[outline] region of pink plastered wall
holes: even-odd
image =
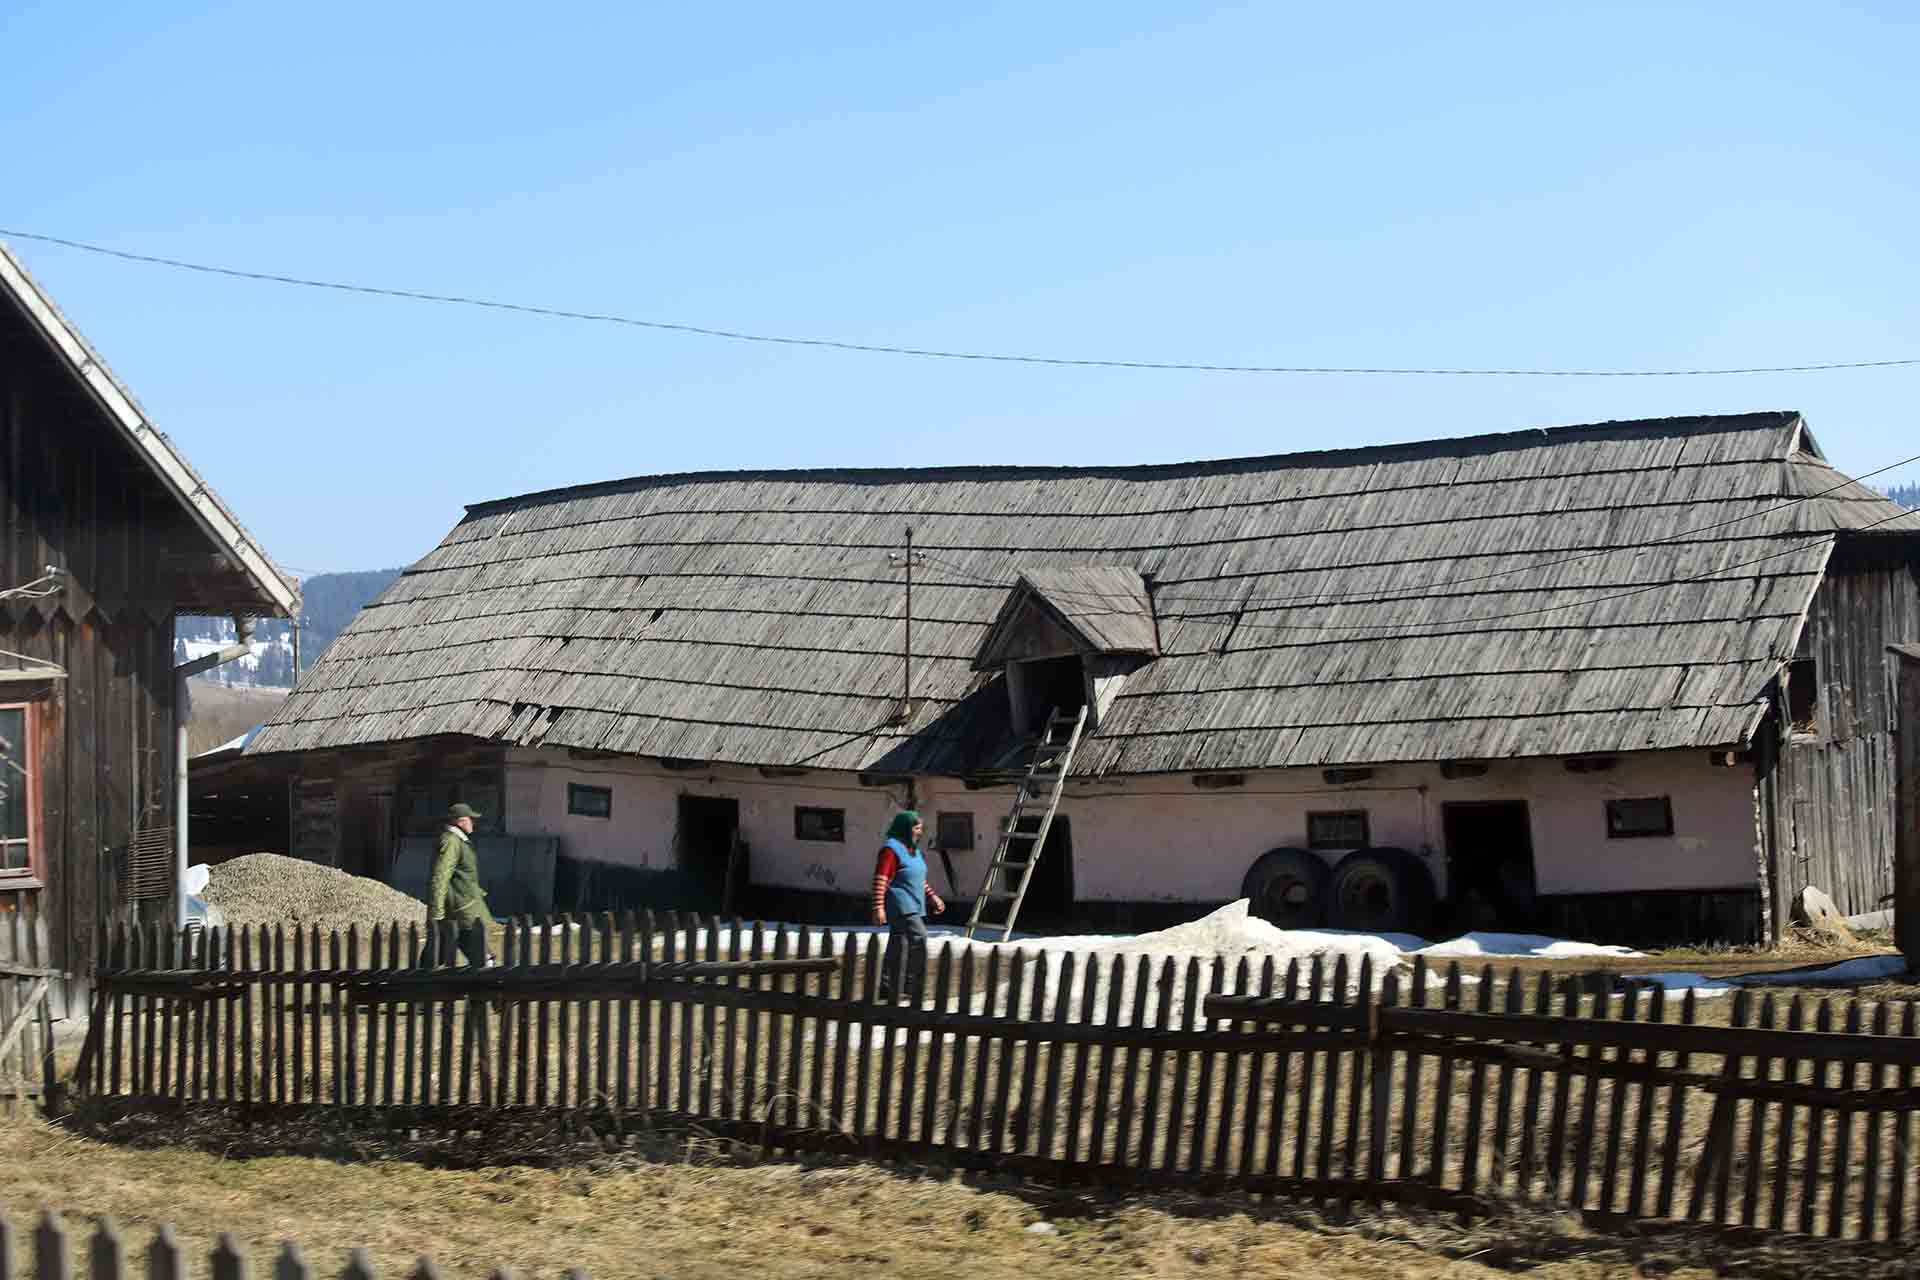
[[[698,772],[670,771],[644,760],[574,761],[562,753],[523,749],[510,754],[507,767],[509,823],[515,834],[559,835],[568,856],[659,870],[675,867],[674,835],[680,795],[723,797],[739,802],[741,833],[751,847],[751,875],[755,884],[854,894],[865,893],[873,872],[875,855],[892,815],[907,802],[904,787],[862,787],[854,775],[822,771],[795,778],[768,779],[752,768],[720,766]],[[796,806],[828,807],[844,811],[847,837],[844,843],[798,840],[793,832]],[[569,782],[608,787],[614,795],[611,819],[588,818],[566,812]]]
[[[1442,805],[1457,802],[1522,800],[1527,804],[1539,892],[1550,894],[1748,887],[1756,881],[1752,771],[1714,766],[1703,750],[1623,756],[1609,773],[1571,773],[1557,760],[1493,762],[1481,778],[1447,780],[1434,765],[1383,765],[1367,783],[1329,787],[1318,769],[1252,772],[1242,788],[1202,791],[1185,775],[1072,784],[1059,811],[1072,821],[1075,897],[1090,901],[1221,901],[1237,896],[1245,869],[1265,849],[1306,842],[1307,814],[1317,810],[1366,809],[1373,844],[1401,846],[1424,858],[1445,892]],[[863,787],[852,775],[828,772],[772,780],[749,768],[721,766],[697,773],[665,770],[645,760],[573,761],[562,753],[522,750],[508,758],[508,820],[515,833],[558,835],[571,856],[658,869],[674,866],[673,837],[679,794],[722,796],[738,800],[756,885],[852,894],[863,893],[888,819],[909,801],[905,787]],[[952,779],[920,779],[914,795],[931,833],[942,810],[973,814],[975,848],[948,851],[963,896],[976,889],[1012,795],[1007,789],[971,791]],[[1608,839],[1604,804],[1610,797],[1669,796],[1676,830],[1669,838]],[[844,844],[795,839],[793,809],[801,805],[843,809],[848,834]],[[609,821],[567,814],[569,781],[612,788],[613,816]],[[934,858],[935,885],[949,891],[944,863]]]

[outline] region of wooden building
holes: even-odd
[[[97,927],[126,889],[125,850],[143,833],[158,852],[148,878],[170,886],[168,836],[175,824],[176,673],[174,666],[174,615],[288,616],[299,594],[10,253],[0,245],[0,564],[0,733],[5,740],[7,785],[0,835],[0,910],[28,913],[45,922],[53,967],[82,972],[90,965]]]
[[[1794,893],[1816,883],[1851,913],[1875,910],[1892,887],[1893,797],[1888,644],[1920,641],[1920,520],[1831,468],[1800,415],[1784,412],[1605,424],[1261,458],[1161,466],[749,472],[647,477],[483,502],[358,617],[246,749],[334,805],[326,846],[342,865],[380,875],[396,834],[456,793],[476,799],[502,834],[557,836],[576,859],[653,878],[656,894],[712,905],[730,882],[767,915],[856,910],[889,809],[910,799],[929,816],[939,879],[965,898],[982,884],[1009,801],[1008,772],[1047,710],[1088,711],[1036,877],[1033,910],[1086,923],[1145,923],[1246,894],[1277,918],[1355,924],[1377,894],[1602,938],[1751,940],[1780,929]],[[910,657],[903,555],[909,526],[914,544]]]

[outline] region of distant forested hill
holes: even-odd
[[[1887,491],[1889,497],[1894,501],[1909,508],[1920,509],[1920,483],[1890,487]]]
[[[304,618],[300,660],[303,669],[310,668],[323,649],[343,631],[360,609],[376,597],[400,574],[398,569],[317,575],[303,581]],[[290,688],[294,680],[290,626],[283,620],[263,620],[254,633],[252,656],[208,672],[208,678],[226,684]],[[230,620],[210,617],[182,617],[176,627],[176,661],[185,661],[233,642],[234,632]]]

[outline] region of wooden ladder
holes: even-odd
[[[978,893],[964,934],[969,940],[980,939],[983,931],[998,931],[1000,941],[1009,940],[1042,851],[1088,716],[1084,705],[1074,715],[1051,712],[1033,750],[1026,772],[1016,787],[1014,799],[1000,831],[997,846]],[[1036,831],[1021,830],[1021,822],[1030,820],[1027,811],[1042,806]]]

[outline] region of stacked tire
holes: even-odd
[[[1283,929],[1310,929],[1328,927],[1374,933],[1419,933],[1427,928],[1435,907],[1436,891],[1429,871],[1408,850],[1392,847],[1370,847],[1348,853],[1333,867],[1315,853],[1296,847],[1280,847],[1262,854],[1250,867],[1243,880],[1241,895],[1249,900],[1250,913]]]

